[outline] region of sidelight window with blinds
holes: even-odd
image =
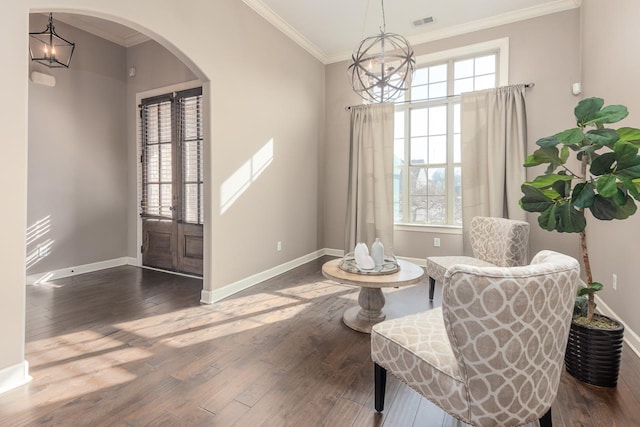
[[[141,213],[142,218],[174,220],[185,223],[196,224],[203,224],[203,151],[202,106],[202,87],[143,99],[140,106],[141,132]]]

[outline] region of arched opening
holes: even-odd
[[[30,72],[37,71],[54,78],[57,87],[45,87],[31,82],[29,90],[29,177],[27,230],[27,277],[40,281],[123,264],[138,263],[139,242],[137,225],[139,214],[139,202],[137,168],[138,159],[137,94],[194,81],[202,87],[203,109],[209,111],[209,79],[191,59],[164,37],[134,22],[113,15],[83,10],[31,10],[31,30],[40,30],[48,12],[53,12],[56,29],[71,39],[74,33],[77,47],[69,70],[51,70],[30,63]],[[143,43],[124,46],[100,35],[100,28],[92,32],[63,18],[74,17],[77,24],[97,19],[120,24],[147,38]],[[203,113],[204,152],[203,157],[204,177],[211,166],[209,116]],[[202,202],[203,215],[210,218],[211,198],[204,196]],[[207,263],[207,228],[211,223],[204,218],[204,259]],[[209,279],[205,265],[203,272],[203,290]],[[136,67],[136,60],[145,65]]]

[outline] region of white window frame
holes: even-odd
[[[469,57],[475,57],[484,54],[497,53],[498,57],[497,70],[497,86],[505,86],[509,84],[509,37],[497,39],[433,53],[419,56],[416,57],[416,66],[419,67],[461,59]],[[462,227],[455,225],[442,225],[403,223],[394,223],[394,231],[426,232],[446,234],[462,234]],[[447,179],[447,198],[453,197],[453,179]],[[455,103],[460,101],[460,96],[448,97],[448,103]],[[405,154],[406,162],[411,158]],[[453,109],[450,109],[450,115],[453,116]],[[404,182],[405,188],[408,188],[408,183]],[[448,164],[452,163],[452,159],[448,159]],[[409,148],[405,146],[405,153]],[[409,109],[404,110],[408,113]],[[451,139],[452,135],[447,136]],[[451,116],[448,120],[452,120]],[[409,130],[405,129],[405,133]]]

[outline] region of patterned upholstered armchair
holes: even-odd
[[[540,251],[528,266],[512,267],[479,267],[467,265],[454,265],[445,273],[442,306],[425,312],[382,322],[373,327],[371,338],[371,355],[375,365],[375,406],[377,411],[383,411],[386,374],[387,370],[455,418],[475,426],[516,426],[539,420],[542,426],[551,426],[551,406],[557,394],[579,276],[579,264],[574,258],[551,251]]]
[[[433,300],[436,281],[442,283],[446,270],[454,264],[465,264],[483,267],[488,266],[508,267],[525,265],[528,261],[528,248],[529,226],[527,222],[491,217],[473,217],[470,223],[469,237],[474,257],[464,256],[450,256],[428,257],[426,261],[426,272],[429,277],[429,299]]]

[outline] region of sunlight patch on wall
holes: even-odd
[[[238,199],[249,187],[267,168],[273,162],[273,138],[272,138],[262,147],[248,160],[242,165],[228,178],[222,184],[220,190],[221,199],[220,214],[224,214]]]
[[[50,254],[54,240],[50,239],[42,241],[51,230],[51,216],[47,215],[26,228],[26,250],[27,254],[26,259],[26,268],[27,270],[32,267],[45,257]]]

